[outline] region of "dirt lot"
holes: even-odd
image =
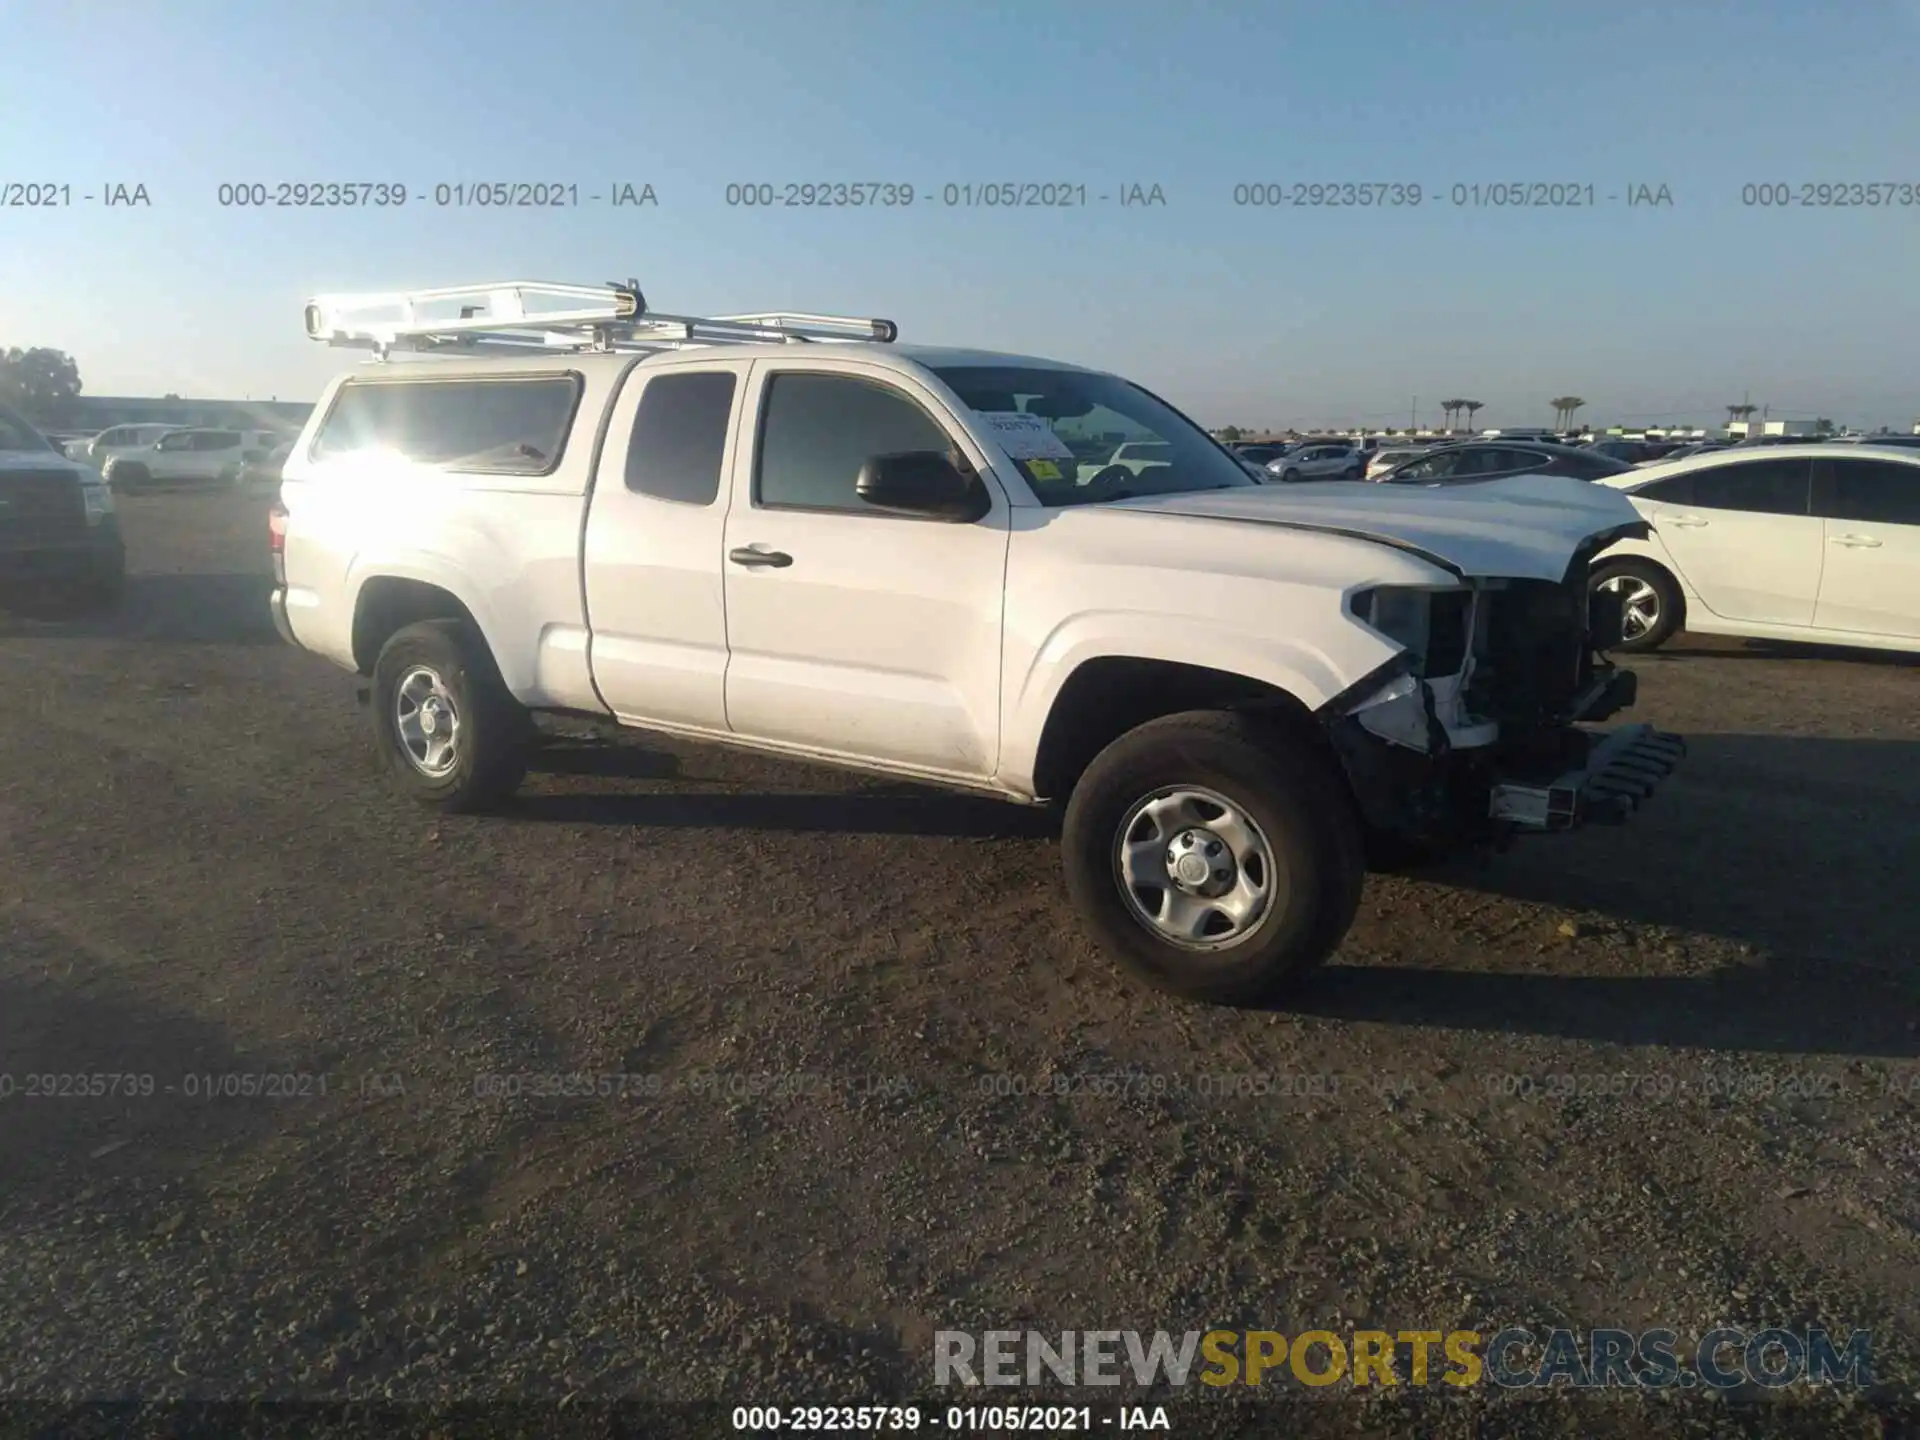
[[[559,747],[508,818],[439,822],[395,799],[376,772],[352,678],[278,643],[265,617],[265,502],[164,494],[125,504],[135,575],[121,620],[60,626],[0,618],[0,1116],[0,1396],[561,1400],[871,1401],[930,1393],[935,1330],[1044,1329],[1671,1327],[1687,1342],[1718,1323],[1872,1329],[1877,1397],[1611,1397],[1579,1405],[1481,1388],[1425,1398],[1331,1387],[1294,1417],[1294,1433],[1650,1433],[1663,1428],[1877,1435],[1920,1385],[1920,977],[1920,667],[1904,659],[1695,644],[1640,663],[1643,717],[1690,737],[1691,758],[1643,817],[1428,878],[1374,878],[1344,952],[1287,1014],[1193,1008],[1124,983],[1078,932],[1045,822],[1014,808],[673,745]],[[489,1075],[629,1075],[626,1095],[485,1095]],[[131,1076],[118,1096],[28,1095],[32,1075]],[[1231,1429],[1188,1392],[1169,1402],[1176,1435]],[[294,1076],[292,1096],[213,1095],[240,1074]]]

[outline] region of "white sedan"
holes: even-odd
[[[1678,631],[1920,652],[1920,451],[1841,443],[1730,449],[1649,465],[1593,482],[1624,491],[1653,528],[1650,536],[1609,546],[1592,565],[1592,588],[1616,595],[1623,611],[1621,651],[1651,651]]]

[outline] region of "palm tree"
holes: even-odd
[[[1445,418],[1445,425],[1448,430],[1452,429],[1459,412],[1467,402],[1462,399],[1455,398],[1440,401]]]
[[[1484,402],[1469,399],[1460,402],[1461,408],[1467,412],[1468,428],[1472,428],[1474,416],[1480,408],[1484,408]]]
[[[1564,430],[1572,427],[1574,412],[1588,404],[1582,397],[1567,395],[1553,399],[1551,403],[1555,410],[1557,427]]]

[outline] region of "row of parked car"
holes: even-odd
[[[1743,440],[1661,441],[1606,438],[1584,442],[1528,437],[1490,437],[1403,444],[1335,439],[1240,443],[1228,447],[1262,483],[1334,480],[1424,484],[1518,474],[1548,474],[1595,480],[1649,465],[1732,449],[1747,450],[1833,442],[1920,449],[1920,435],[1824,437],[1767,435]]]
[[[221,484],[247,488],[276,483],[294,437],[282,431],[267,429],[248,430],[154,424],[130,424],[110,428],[90,437],[53,437],[68,458],[97,470],[116,490],[161,485]]]
[[[1770,436],[1683,444],[1605,440],[1590,444],[1496,437],[1415,447],[1375,447],[1335,441],[1233,446],[1243,464],[1266,480],[1358,479],[1435,487],[1537,475],[1568,476],[1623,492],[1652,527],[1647,537],[1617,542],[1594,562],[1591,587],[1621,609],[1621,652],[1652,650],[1683,629],[1696,633],[1920,652],[1920,435],[1887,434],[1837,437]]]

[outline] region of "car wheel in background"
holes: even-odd
[[[1663,567],[1644,559],[1626,558],[1597,564],[1591,572],[1590,586],[1596,592],[1606,592],[1621,611],[1621,640],[1608,649],[1626,654],[1655,650],[1681,628],[1683,602],[1676,583]]]

